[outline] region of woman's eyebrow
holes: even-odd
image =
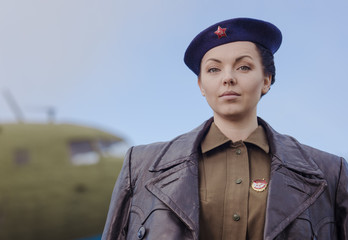
[[[206,60],[205,63],[209,61],[214,61],[220,63],[221,63],[221,61],[217,59],[213,58],[210,58]]]
[[[254,59],[250,56],[248,55],[244,55],[242,56],[241,56],[237,58],[236,57],[235,63],[237,63],[243,59],[246,58],[248,58],[252,60]]]

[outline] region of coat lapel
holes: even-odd
[[[326,185],[326,181],[322,179],[314,179],[306,177],[283,166],[271,173],[271,179],[269,189],[266,213],[264,236],[264,240],[269,240],[273,239],[286,228],[289,224],[309,207],[320,195],[325,189]]]
[[[198,169],[196,164],[188,160],[182,164],[178,165],[155,178],[146,184],[146,188],[155,196],[159,199],[178,216],[187,227],[196,234],[196,239],[198,239],[199,208],[198,178]]]
[[[199,228],[199,193],[198,170],[198,163],[199,155],[198,151],[200,142],[212,122],[212,118],[197,128],[190,132],[180,136],[174,140],[168,145],[149,169],[150,172],[159,173],[156,177],[150,180],[146,185],[147,190],[149,191],[166,205],[193,233],[194,239],[198,240]]]
[[[325,189],[327,184],[322,172],[314,161],[310,156],[306,155],[297,141],[289,137],[277,133],[265,122],[259,119],[259,122],[265,127],[268,137],[272,154],[271,173],[266,212],[264,235],[264,240],[269,240],[273,239],[278,235],[301,214],[311,205],[315,202],[315,201]]]

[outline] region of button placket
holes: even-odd
[[[244,200],[248,198],[249,186],[249,166],[248,155],[246,149],[246,147],[242,141],[231,143],[229,152],[228,157],[230,165],[228,169],[230,169],[229,177],[228,196],[227,201],[229,206],[224,209],[227,209],[226,216],[224,220],[224,227],[223,236],[231,236],[231,234],[234,234],[236,239],[246,239],[247,223],[247,217],[248,206],[247,201]]]

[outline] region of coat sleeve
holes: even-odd
[[[127,231],[127,227],[130,208],[130,203],[132,195],[131,178],[131,159],[132,147],[127,153],[124,160],[122,169],[119,175],[114,188],[108,213],[107,218],[102,237],[102,240],[121,240],[126,239]]]
[[[341,158],[341,166],[338,185],[337,187],[336,200],[336,221],[338,233],[338,239],[343,240],[344,240],[348,239],[348,185],[348,165],[345,159]]]

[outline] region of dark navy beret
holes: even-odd
[[[269,50],[274,54],[280,47],[282,40],[282,35],[279,29],[271,23],[260,20],[248,18],[233,18],[235,19],[226,20],[215,24],[200,32],[192,41],[185,52],[184,61],[187,66],[197,75],[199,75],[201,61],[206,52],[215,47],[232,42],[239,41],[248,41],[260,44],[261,45]]]

